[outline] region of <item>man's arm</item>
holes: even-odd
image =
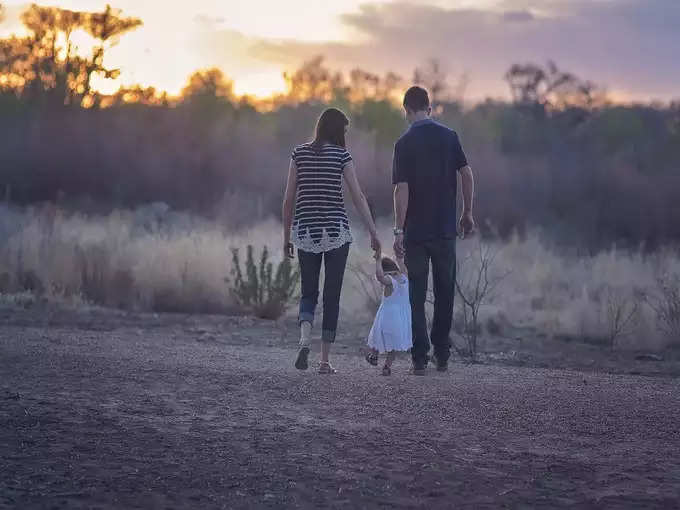
[[[393,160],[394,207],[395,227],[395,235],[394,250],[397,257],[404,257],[404,247],[403,245],[404,237],[403,233],[408,206],[409,194],[408,175],[407,166],[403,158],[403,150],[399,141],[395,145]]]
[[[474,177],[470,166],[467,165],[458,170],[461,176],[462,191],[464,204],[463,212],[472,212],[473,205],[474,187]]]
[[[471,169],[469,165],[466,165],[459,169],[461,177],[461,181],[464,206],[463,207],[463,212],[459,224],[459,229],[463,236],[463,238],[474,232],[475,225],[472,212],[474,192],[474,177]]]
[[[404,182],[402,183],[397,183],[394,187],[394,205],[395,223],[394,225],[395,229],[403,230],[404,228],[406,213],[408,208],[409,196],[409,184]]]

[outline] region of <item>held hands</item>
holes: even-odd
[[[475,222],[471,211],[464,211],[459,221],[458,227],[459,235],[464,239],[474,234],[475,228]]]

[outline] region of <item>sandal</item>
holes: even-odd
[[[378,353],[370,351],[365,357],[366,361],[371,365],[373,366],[377,366],[378,364]]]
[[[337,370],[333,368],[329,362],[320,362],[318,372],[320,374],[336,374]]]
[[[391,374],[391,367],[387,366],[384,366],[382,370],[382,375],[385,376],[390,376]]]

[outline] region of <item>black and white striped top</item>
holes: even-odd
[[[292,154],[297,170],[297,190],[295,212],[292,228],[292,241],[298,249],[309,252],[318,253],[329,251],[340,247],[352,240],[343,194],[343,175],[345,165],[353,159],[345,148],[328,143],[316,149],[309,144],[303,144],[295,148]]]

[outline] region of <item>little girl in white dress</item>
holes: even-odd
[[[412,346],[411,311],[409,296],[409,286],[406,268],[402,259],[397,258],[397,262],[387,257],[382,257],[380,253],[376,253],[376,278],[384,287],[383,297],[368,338],[368,345],[370,350],[365,359],[373,366],[377,366],[379,353],[387,353],[382,373],[386,376],[391,375],[391,367],[397,351],[408,351]]]

